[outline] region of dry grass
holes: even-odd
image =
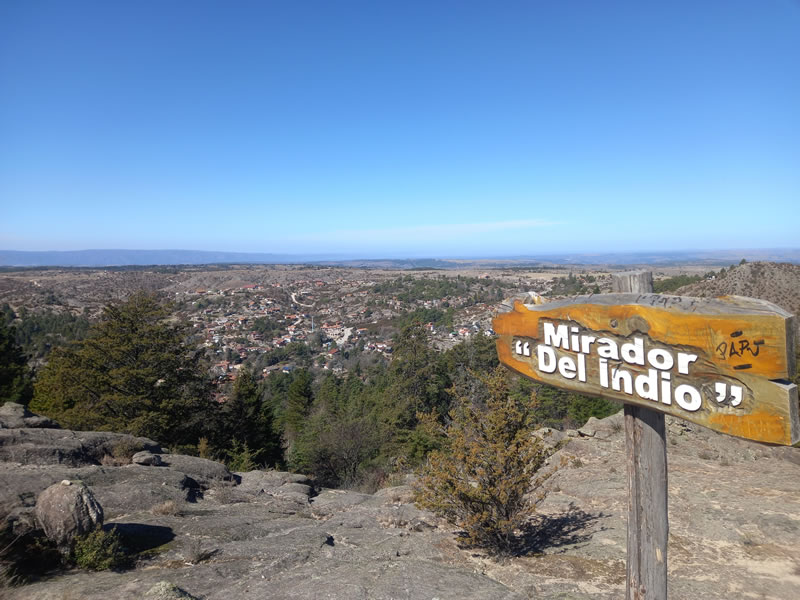
[[[194,538],[187,544],[183,551],[183,559],[186,564],[195,565],[210,559],[212,557],[219,551],[215,549],[211,550],[204,548],[203,540],[199,538]]]
[[[101,461],[101,465],[106,466],[121,466],[126,465],[131,463],[130,458],[118,457],[106,454],[102,457]]]
[[[248,498],[236,489],[236,485],[234,482],[220,481],[215,484],[211,491],[211,497],[219,503],[222,504],[232,504],[248,502]]]
[[[153,515],[170,516],[180,516],[182,513],[182,505],[173,500],[167,500],[151,507],[150,511]]]
[[[119,461],[125,461],[120,464],[130,464],[132,456],[141,450],[142,448],[141,444],[129,439],[122,439],[115,444],[112,449],[112,456]]]

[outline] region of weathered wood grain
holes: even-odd
[[[648,271],[629,271],[614,274],[612,278],[612,291],[616,293],[620,292],[625,293],[653,293],[653,283],[652,272]]]
[[[509,311],[496,315],[493,326],[498,335],[497,348],[500,361],[508,367],[532,379],[589,395],[600,395],[676,416],[721,432],[763,442],[787,445],[800,443],[797,390],[789,381],[794,376],[793,316],[770,302],[733,296],[715,299],[686,298],[653,294],[627,294],[623,293],[577,297],[540,305],[512,302]],[[633,394],[598,385],[603,367],[591,353],[585,355],[586,382],[565,378],[560,372],[546,373],[541,370],[535,349],[543,340],[544,322],[578,327],[581,334],[608,338],[620,346],[637,338],[642,340],[646,351],[656,349],[697,356],[687,374],[671,371],[671,390],[683,385],[694,385],[702,394],[702,405],[696,411],[687,411],[675,402],[645,400]],[[628,371],[632,379],[648,375],[650,365],[633,365],[618,360],[608,362],[607,368]],[[555,358],[570,357],[575,361],[581,353],[558,347],[553,349]],[[514,349],[517,341],[529,344],[531,356],[520,356]],[[742,397],[738,402],[730,392],[739,388]]]
[[[669,526],[668,519],[668,478],[665,418],[664,414],[648,408],[625,403],[624,407],[626,440],[626,468],[628,479],[628,506],[626,580],[626,600],[666,600],[668,587],[667,560]],[[612,279],[614,292],[649,293],[653,291],[652,273],[645,271],[618,273]]]
[[[669,528],[668,510],[667,458],[664,415],[650,409],[625,404],[626,457],[628,486],[627,556],[626,566],[627,574],[626,600],[667,600],[667,553]]]
[[[644,333],[668,346],[686,346],[702,348],[712,362],[721,370],[734,374],[746,371],[771,379],[792,379],[796,368],[793,329],[793,316],[776,305],[765,301],[735,296],[710,299],[691,298],[653,294],[605,294],[575,297],[540,305],[514,303],[509,312],[498,314],[494,321],[494,330],[501,335],[509,333],[520,336],[537,337],[540,317],[568,321],[580,319],[579,324],[590,330],[624,336],[637,332]],[[730,342],[736,342],[733,354],[730,349]],[[723,342],[727,345],[723,357],[721,351]],[[744,341],[749,343],[745,350],[740,350]],[[758,348],[758,356],[753,356],[754,348]]]

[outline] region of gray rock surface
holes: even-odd
[[[90,464],[98,464],[107,456],[114,456],[123,448],[132,455],[144,449],[158,454],[162,450],[157,443],[149,439],[111,432],[77,432],[68,430],[24,428],[26,429],[0,429],[0,461],[21,463],[31,465],[43,465],[62,464],[75,467]]]
[[[165,581],[161,581],[154,585],[145,595],[145,600],[195,600],[195,597],[187,593],[175,585]]]
[[[37,415],[31,412],[23,405],[11,402],[6,402],[0,409],[0,429],[7,428],[60,428],[57,423],[46,417]]]
[[[229,470],[222,464],[218,462],[202,458],[175,454],[161,454],[160,457],[163,465],[184,473],[191,477],[203,486],[208,486],[216,482],[227,481],[233,481],[233,476]]]
[[[145,466],[160,466],[165,464],[160,455],[151,452],[146,450],[135,453],[131,458],[132,463]]]
[[[11,591],[11,600],[68,598],[139,600],[160,582],[167,582],[200,599],[259,598],[303,600],[398,599],[584,599],[616,600],[624,596],[627,488],[622,415],[587,423],[584,436],[570,437],[553,431],[539,434],[562,445],[548,468],[560,467],[544,485],[550,491],[540,506],[521,556],[505,561],[492,560],[480,551],[459,548],[456,530],[434,516],[413,506],[409,486],[385,489],[373,495],[341,490],[322,490],[315,496],[307,477],[272,471],[232,474],[228,480],[191,474],[181,471],[176,460],[163,467],[131,465],[117,467],[11,466],[0,477],[23,472],[15,482],[45,484],[48,469],[60,478],[79,471],[102,502],[117,503],[118,510],[110,520],[125,539],[150,552],[133,570],[117,573],[72,571]],[[800,462],[798,449],[773,448],[732,438],[668,417],[669,505],[670,509],[669,572],[670,598],[677,600],[746,598],[776,600],[800,597],[800,561],[795,550],[800,521]],[[185,499],[180,510],[161,515],[136,491],[137,486],[151,493],[161,489]]]
[[[183,472],[168,468],[129,465],[120,467],[103,467],[95,466],[83,468],[75,473],[90,486],[103,506],[109,518],[151,509],[155,506],[169,500],[179,503],[194,501],[202,492],[198,483]]]
[[[45,466],[14,463],[0,463],[0,506],[16,506],[23,510],[32,511],[37,496],[46,488],[64,479],[79,480],[90,486],[95,496],[103,507],[106,518],[115,518],[129,513],[152,509],[156,505],[171,500],[179,504],[194,501],[205,493],[198,482],[184,473],[171,468],[142,466],[133,464],[122,466],[92,466],[73,468],[62,465]]]
[[[62,551],[68,552],[76,536],[88,533],[103,523],[103,510],[88,487],[83,482],[73,482],[69,480],[64,480],[59,483],[49,487],[42,492],[37,499],[35,509],[36,522],[43,531],[47,538],[56,543]]]

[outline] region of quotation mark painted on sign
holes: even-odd
[[[530,346],[530,342],[523,342],[517,339],[515,346],[515,353],[519,355],[527,356],[527,357],[531,356]]]
[[[728,393],[728,385],[723,382],[718,382],[715,384],[716,398],[717,403],[726,403],[733,407],[738,406],[742,400],[743,391],[741,386],[731,385],[730,388],[730,396]]]

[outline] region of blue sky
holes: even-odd
[[[6,0],[0,7],[0,248],[22,250],[106,248],[186,249],[393,256],[492,256],[557,252],[797,247],[800,193],[800,3],[796,0],[482,2],[174,1],[109,2]]]

